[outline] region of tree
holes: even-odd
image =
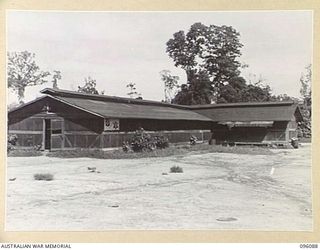
[[[229,83],[222,87],[220,93],[217,103],[223,103],[246,102],[258,102],[281,101],[292,101],[298,103],[299,100],[297,98],[286,95],[288,94],[273,95],[270,87],[260,75],[259,80],[255,81],[250,80],[251,84],[247,84],[245,79],[242,77],[237,77],[230,79]]]
[[[101,91],[101,94],[96,88],[96,80],[92,79],[89,75],[89,77],[85,78],[85,83],[83,87],[79,86],[78,87],[78,92],[82,93],[93,94],[99,95],[99,94],[103,95],[104,93],[104,91]]]
[[[41,71],[39,67],[35,61],[35,54],[27,51],[20,52],[11,52],[13,53],[8,52],[7,57],[8,57],[7,68],[7,73],[8,87],[17,93],[18,97],[19,103],[23,103],[24,96],[26,87],[31,86],[40,85],[46,82],[45,78],[51,74],[47,71]]]
[[[129,90],[130,91],[126,94],[130,96],[130,98],[142,99],[141,94],[142,93],[138,93],[136,90],[136,84],[131,82],[132,83],[127,84],[126,86]]]
[[[296,103],[299,103],[299,99],[295,97],[290,96],[286,94],[281,94],[277,96],[274,96],[275,101],[292,101]]]
[[[161,79],[164,83],[164,92],[165,98],[164,102],[171,103],[173,98],[177,93],[175,92],[177,92],[179,77],[177,76],[172,75],[170,71],[168,70],[163,70],[161,71],[160,72]]]
[[[219,26],[213,25],[207,26],[200,23],[195,23],[190,28],[188,32],[180,31],[173,34],[173,38],[167,42],[167,52],[172,59],[174,60],[175,66],[180,67],[185,70],[187,77],[187,86],[198,81],[193,81],[201,75],[206,75],[210,83],[211,87],[210,91],[203,91],[217,98],[219,97],[220,89],[233,78],[239,76],[240,73],[239,68],[241,64],[237,59],[241,54],[240,50],[243,45],[240,43],[239,38],[240,34],[231,26]],[[210,95],[205,98],[198,101],[204,102],[205,100],[209,101],[213,98]],[[188,91],[193,91],[194,88],[188,87]]]
[[[53,87],[54,89],[58,89],[58,85],[57,83],[59,79],[60,81],[62,77],[61,76],[61,72],[56,70],[54,70],[54,73],[52,79],[53,77],[52,83],[53,81]]]
[[[171,103],[186,105],[207,104],[212,102],[214,97],[213,92],[211,87],[211,83],[207,75],[203,73],[200,73],[200,74],[194,77],[191,81],[189,85],[185,84],[181,85],[181,89],[173,99]]]
[[[301,84],[300,93],[306,106],[310,107],[310,110],[311,111],[311,100],[312,84],[312,75],[311,64],[309,64],[305,69],[306,72],[301,74],[300,82]],[[310,111],[310,117],[311,116],[311,112]]]
[[[236,77],[238,78],[234,78],[229,81],[229,84],[227,84],[222,87],[221,86],[220,94],[219,99],[218,97],[217,103],[227,103],[242,102],[243,100],[243,90],[248,88],[246,87],[248,87],[246,83],[244,78],[240,77]]]
[[[257,102],[272,101],[276,98],[272,95],[270,86],[268,84],[260,85],[256,82],[255,84],[246,84],[246,80],[242,77],[235,77],[230,79],[228,84],[223,86],[220,91],[220,95],[217,101],[219,103],[223,103],[246,102]]]
[[[305,68],[305,72],[301,75],[300,81],[301,85],[300,91],[301,97],[302,95],[303,102],[300,106],[300,108],[304,121],[300,124],[301,132],[303,137],[311,137],[311,124],[312,104],[312,65],[310,64]]]

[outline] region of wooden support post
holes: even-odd
[[[65,147],[65,133],[64,135],[65,127],[65,121],[66,120],[62,119],[61,126],[62,140],[62,145],[61,146],[63,150]]]
[[[100,148],[103,148],[104,139],[103,138],[103,133],[101,133],[100,136]]]
[[[43,118],[42,121],[43,125],[42,134],[42,139],[41,150],[45,150],[45,131],[46,133],[45,129],[46,131],[45,122],[45,118]]]

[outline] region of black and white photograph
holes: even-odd
[[[7,133],[5,231],[96,231],[119,230],[192,230],[313,231],[311,144],[313,49],[313,10],[227,11],[118,11],[6,10]]]

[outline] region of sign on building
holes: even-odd
[[[104,121],[104,131],[119,131],[120,127],[120,123],[119,119],[107,119],[107,117]]]

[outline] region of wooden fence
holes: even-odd
[[[128,141],[133,137],[134,132],[105,132],[101,134],[97,134],[92,132],[69,131],[57,136],[51,138],[51,142],[52,150],[70,149],[77,148],[114,148],[122,146],[123,142]],[[210,130],[180,130],[176,131],[145,131],[153,136],[159,135],[163,135],[168,138],[170,143],[176,143],[189,142],[190,136],[192,135],[197,137],[201,141],[206,141],[210,139],[211,135]],[[9,131],[9,134],[17,134],[18,138],[17,147],[32,147],[40,145],[43,143],[43,135],[38,132],[29,134],[13,133],[18,131]],[[60,139],[62,141],[57,141]]]

